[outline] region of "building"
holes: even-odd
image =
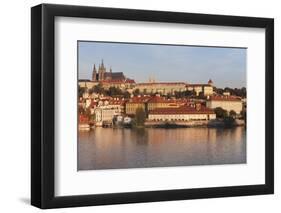
[[[240,114],[243,108],[243,104],[241,98],[236,96],[210,96],[210,97],[206,102],[206,106],[212,109],[214,109],[218,107],[220,107],[225,110],[229,112],[232,110],[234,111],[238,114]]]
[[[105,124],[112,124],[113,122],[113,118],[116,116],[121,115],[121,112],[122,110],[119,105],[114,106],[112,105],[109,105],[105,106],[99,106],[95,108],[92,109],[92,113],[96,116],[95,117],[96,126],[101,126]]]
[[[198,97],[201,93],[205,96],[212,96],[214,92],[213,89],[213,81],[210,79],[207,84],[187,84],[186,86],[188,91],[194,91]]]
[[[183,82],[153,82],[149,83],[140,83],[136,84],[135,90],[137,89],[143,94],[154,94],[156,93],[164,95],[170,94],[174,94],[176,92],[182,92],[186,91],[186,84]]]
[[[153,121],[190,121],[209,120],[216,119],[216,115],[213,110],[203,106],[201,104],[198,104],[194,105],[186,105],[176,108],[157,108],[151,111],[149,111],[148,116],[148,120]]]
[[[96,69],[96,65],[94,64],[92,75],[92,82],[96,84],[101,84],[103,88],[108,89],[111,87],[115,87],[120,89],[125,90],[134,88],[135,84],[136,84],[134,80],[126,77],[123,73],[124,72],[112,72],[112,67],[108,72],[102,60],[101,64],[98,67],[98,69]]]
[[[135,81],[132,79],[126,79],[124,80],[105,80],[100,82],[103,88],[105,89],[109,89],[110,87],[114,87],[118,88],[122,90],[126,90],[134,88],[135,84]]]
[[[147,110],[149,111],[153,110],[157,108],[176,108],[187,103],[188,100],[170,99],[166,99],[157,95],[150,98],[147,103]]]
[[[124,100],[111,100],[109,101],[107,106],[110,108],[115,109],[117,114],[124,114],[125,112],[125,105],[126,101]]]
[[[89,89],[90,89],[99,84],[99,82],[95,82],[85,79],[80,79],[78,83],[78,84],[80,88],[84,88],[88,90]]]
[[[97,71],[95,64],[94,65],[92,75],[92,81],[94,82],[99,81],[97,82],[103,81],[118,80],[125,81],[126,78],[123,72],[112,72],[112,70],[110,67],[109,73],[105,67],[102,59],[101,66],[100,64]]]
[[[151,97],[145,96],[138,96],[140,97],[135,97],[131,98],[127,103],[126,101],[125,107],[125,111],[127,115],[134,115],[136,114],[136,110],[139,108],[140,108],[147,112],[147,104],[150,98]]]

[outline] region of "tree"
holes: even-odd
[[[195,91],[191,91],[187,90],[188,91],[175,91],[174,94],[175,98],[179,98],[192,97],[196,96],[196,92]]]
[[[218,107],[214,109],[215,113],[217,118],[223,118],[223,119],[227,117],[227,111],[221,108],[222,107]]]
[[[94,93],[93,87],[92,89],[91,87],[88,91],[88,94],[91,95]]]
[[[84,87],[80,87],[80,84],[78,88],[79,97],[82,97],[84,92],[86,91],[86,88]]]
[[[214,88],[214,92],[220,95],[223,95],[224,90],[223,89],[214,87],[213,90]]]
[[[136,110],[135,121],[137,126],[143,126],[146,118],[146,114],[143,108],[137,108]]]
[[[123,95],[123,93],[121,89],[116,87],[111,86],[108,90],[107,92],[106,90],[106,94],[109,96],[118,96]]]
[[[231,110],[229,113],[230,117],[235,118],[237,114],[234,110]]]
[[[78,109],[79,113],[80,114],[84,114],[85,113],[85,109],[81,106],[80,105]]]
[[[240,113],[242,117],[242,118],[246,123],[247,113],[246,115],[246,110],[244,108]]]
[[[131,96],[131,94],[127,91],[124,92],[124,97],[125,99],[129,99]]]
[[[134,96],[138,96],[140,94],[140,90],[138,88],[134,90],[133,93]]]
[[[101,84],[97,84],[99,85],[95,85],[93,88],[93,92],[100,94],[104,94],[104,89]]]

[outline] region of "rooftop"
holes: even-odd
[[[130,103],[145,103],[149,101],[151,97],[147,96],[139,96],[141,97],[136,96],[132,98],[127,102]]]
[[[237,96],[222,96],[217,95],[213,96],[210,96],[210,100],[213,101],[233,101],[240,102],[241,100],[241,98]]]
[[[139,86],[145,86],[160,85],[184,85],[187,83],[181,82],[154,82],[150,83],[138,83]]]
[[[200,106],[199,108],[193,107],[186,105],[176,108],[158,108],[150,111],[149,114],[160,114],[158,115],[165,114],[214,114],[214,111],[211,109],[204,106]]]

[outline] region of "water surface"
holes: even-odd
[[[79,132],[78,151],[78,170],[108,169],[129,168],[159,167],[178,166],[204,165],[225,164],[235,164],[246,163],[246,131],[243,126],[229,129],[205,128],[188,128],[166,129],[156,128],[134,129],[121,129],[103,128],[99,127],[89,132]]]

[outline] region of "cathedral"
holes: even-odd
[[[109,72],[107,71],[105,65],[104,67],[103,59],[100,65],[99,66],[97,71],[96,67],[95,64],[94,64],[92,76],[92,81],[125,81],[126,77],[124,76],[123,72],[112,72],[112,69],[110,68]]]

